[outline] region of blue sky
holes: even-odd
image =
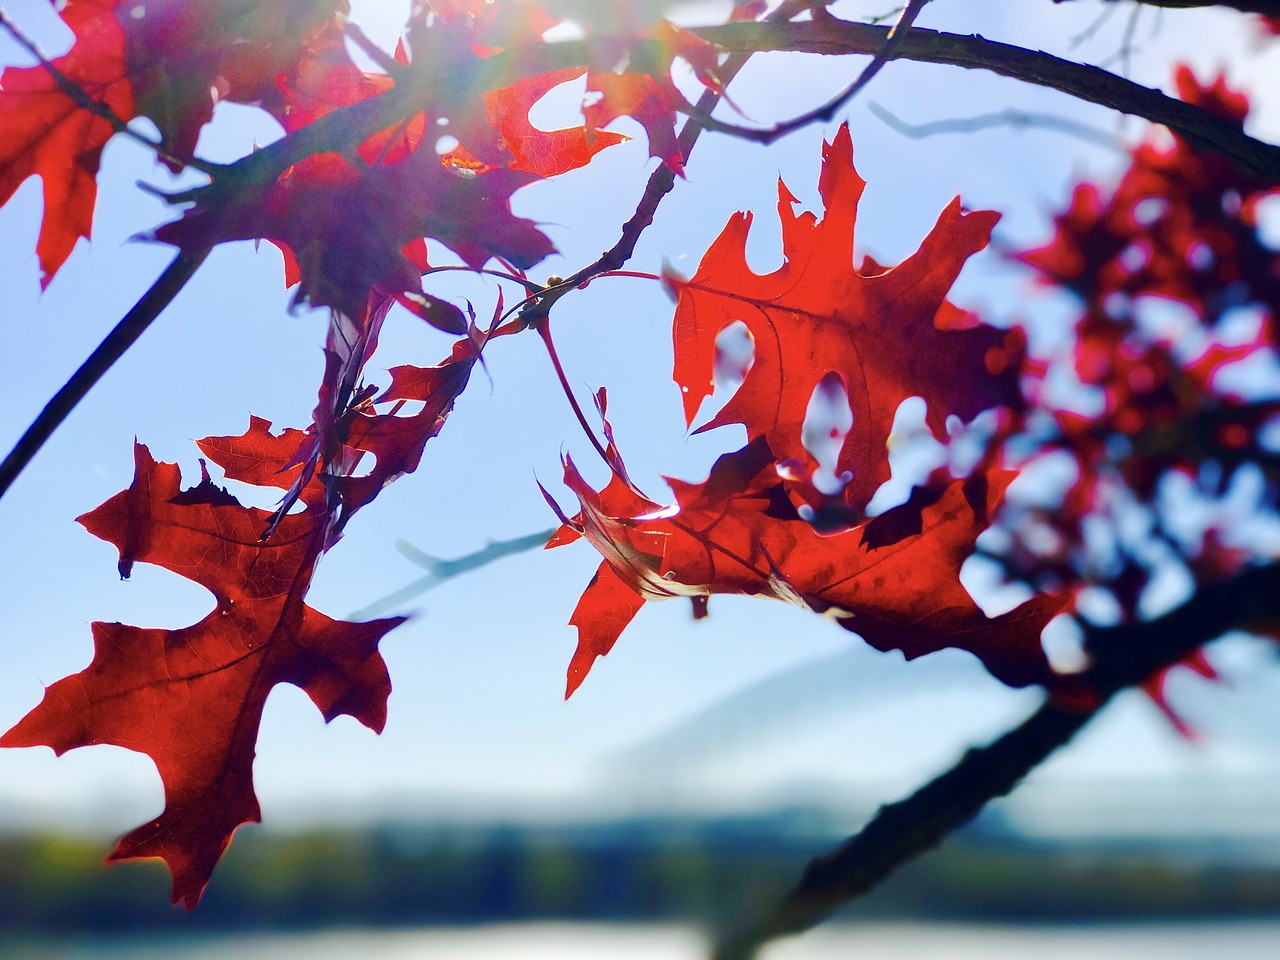
[[[562,701],[564,671],[576,640],[566,621],[599,559],[587,545],[512,558],[452,582],[410,605],[415,619],[383,641],[395,686],[386,733],[378,738],[344,717],[327,727],[299,690],[278,687],[265,712],[255,775],[267,820],[439,809],[520,812],[677,805],[722,808],[857,789],[892,797],[1032,709],[1037,695],[1004,689],[964,654],[941,654],[914,664],[866,650],[856,638],[801,610],[743,598],[715,598],[710,620],[694,624],[684,603],[649,604],[569,704]],[[308,422],[322,365],[323,316],[288,314],[278,252],[244,243],[220,248],[167,312],[64,425],[0,504],[0,536],[7,558],[0,593],[0,726],[7,727],[38,701],[44,685],[87,665],[94,619],[173,628],[195,622],[211,605],[205,590],[149,566],[120,583],[113,548],[87,535],[73,520],[130,483],[135,435],[160,459],[181,462],[189,480],[199,475],[193,438],[242,432],[251,413],[299,428]],[[570,452],[593,481],[605,476],[572,418],[535,337],[504,339],[487,355],[493,388],[478,375],[417,472],[387,489],[321,565],[309,602],[334,617],[365,606],[420,574],[392,545],[398,537],[445,558],[552,525],[534,478],[571,503],[558,483],[560,454]],[[996,131],[912,141],[893,132],[867,110],[873,100],[911,123],[1013,108],[1066,116],[1123,139],[1142,136],[1143,123],[982,72],[894,62],[848,111],[858,169],[869,185],[858,216],[861,248],[893,263],[912,251],[951,197],[1005,213],[996,237],[1011,246],[1041,239],[1076,178],[1113,178],[1124,162],[1116,152],[1051,131]],[[0,445],[7,449],[50,396],[168,263],[168,248],[132,240],[168,217],[162,204],[135,188],[137,180],[167,188],[173,181],[139,146],[117,139],[106,149],[93,243],[81,245],[43,296],[34,251],[40,208],[39,182],[29,181],[0,213],[0,368],[8,399],[0,413]],[[557,306],[555,337],[579,397],[607,384],[617,439],[640,486],[662,500],[661,474],[695,477],[741,438],[730,430],[687,438],[670,372],[670,302],[655,283],[603,280]],[[1200,746],[1184,744],[1140,697],[1120,702],[1042,776],[1274,775],[1275,748],[1249,733],[1275,720],[1274,674],[1244,641],[1221,655],[1240,675],[1235,692],[1179,681],[1208,736]],[[631,263],[636,270],[692,269],[733,211],[758,211],[748,254],[762,272],[777,263],[776,177],[813,205],[821,137],[835,128],[803,130],[770,148],[705,137]],[[0,752],[0,823],[52,818],[123,830],[159,809],[161,788],[148,758],[100,746],[55,759],[46,748]],[[1167,90],[1175,56],[1207,72],[1221,68],[1255,95],[1254,133],[1280,141],[1280,86],[1280,43],[1265,51],[1244,20],[1221,12],[1147,12],[1134,29],[1133,78]],[[620,122],[634,140],[603,152],[586,170],[517,193],[516,211],[541,221],[564,255],[537,267],[534,277],[570,273],[613,242],[652,169],[640,128]],[[1097,62],[1119,50],[1129,14],[1120,10],[1073,52],[1067,42],[1097,19],[1101,3],[993,3],[931,5],[920,25],[986,35]],[[785,60],[771,54],[755,61],[732,87],[735,101],[757,122],[783,117],[843,85],[864,60]],[[996,319],[1066,313],[987,253],[965,269],[955,299]],[[841,681],[803,697],[750,700],[700,741],[684,722],[783,671],[828,658]],[[401,314],[389,322],[371,371],[444,358],[450,339]],[[226,161],[280,132],[251,108],[222,106],[199,152]],[[9,13],[56,53],[62,34],[42,0],[17,0]],[[397,3],[353,2],[355,18],[388,47],[395,39]],[[494,302],[492,283],[457,280],[483,316]],[[654,742],[665,745],[643,767],[625,764]],[[886,4],[853,2],[847,11],[878,15]],[[0,43],[3,63],[24,63],[12,44]]]

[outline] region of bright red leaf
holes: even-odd
[[[8,69],[0,77],[0,204],[5,203],[28,177],[41,176],[45,208],[37,247],[42,273],[41,287],[46,287],[81,237],[89,238],[97,192],[96,180],[102,149],[115,131],[110,121],[79,106],[44,66]],[[124,35],[113,11],[120,0],[70,0],[60,14],[76,38],[68,54],[52,61],[52,66],[90,98],[108,108],[122,121],[134,116],[134,96],[124,68]]]
[[[265,511],[245,507],[207,479],[183,492],[177,465],[155,462],[141,443],[135,449],[136,474],[132,486],[80,519],[88,531],[119,548],[121,574],[127,576],[135,562],[153,563],[208,588],[216,607],[199,624],[176,630],[149,629],[113,623],[94,623],[95,655],[88,668],[49,687],[41,703],[0,740],[3,747],[49,745],[59,754],[76,747],[106,742],[144,753],[154,759],[166,789],[164,813],[121,839],[110,859],[161,857],[174,873],[173,900],[193,908],[237,826],[260,819],[252,784],[254,749],[264,701],[277,683],[292,683],[305,690],[328,721],[344,713],[379,732],[385,721],[390,682],[376,644],[404,618],[352,623],[334,620],[305,605],[303,599],[324,541],[324,515],[311,511],[282,517],[270,541],[258,540],[270,517]]]
[[[568,672],[568,695],[580,685],[596,658],[607,653],[644,601],[683,596],[698,599],[725,593],[769,597],[817,611],[882,650],[898,649],[911,658],[952,646],[975,653],[995,676],[1010,684],[1048,683],[1054,679],[1039,640],[1044,625],[1065,607],[1065,598],[1041,596],[999,617],[987,618],[959,581],[959,571],[1014,474],[1006,472],[947,482],[918,513],[916,534],[897,533],[882,546],[871,532],[880,517],[834,536],[821,536],[793,507],[771,451],[761,438],[740,451],[720,457],[703,483],[670,480],[677,503],[664,509],[614,477],[603,491],[592,490],[569,460],[565,465],[565,481],[578,497],[582,510],[565,524],[551,546],[584,536],[605,558],[570,620],[579,630],[579,643]]]
[[[547,178],[584,166],[595,154],[609,146],[625,141],[626,137],[616,133],[599,129],[603,122],[547,131],[533,126],[528,112],[544,95],[558,85],[581,77],[586,71],[582,68],[568,68],[520,80],[510,86],[484,94],[490,123],[501,132],[503,145],[513,154],[511,168]]]
[[[968,420],[991,406],[1019,404],[1018,371],[1024,342],[1021,333],[955,323],[960,314],[944,298],[968,257],[985,246],[998,215],[990,212],[963,213],[958,200],[946,208],[918,251],[897,267],[886,269],[872,263],[859,272],[853,264],[856,209],[865,185],[852,166],[852,141],[844,126],[826,146],[819,188],[825,207],[825,217],[793,213],[794,196],[780,183],[779,215],[782,223],[783,266],[760,277],[746,263],[745,246],[752,215],[737,214],[706,253],[691,280],[674,282],[679,295],[674,327],[675,357],[674,378],[683,390],[686,419],[691,424],[703,400],[712,392],[717,335],[737,320],[745,324],[754,339],[755,358],[739,390],[703,429],[730,423],[745,423],[750,438],[763,437],[778,457],[810,460],[800,436],[813,389],[830,372],[842,379],[853,413],[853,425],[839,453],[835,472],[852,474],[843,496],[850,506],[860,510],[890,475],[885,445],[899,404],[908,397],[921,396],[927,403],[927,423],[942,440],[948,415]]]

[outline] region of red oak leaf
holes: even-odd
[[[650,156],[660,158],[674,173],[683,174],[684,156],[675,133],[676,111],[681,107],[688,109],[684,98],[674,85],[670,74],[673,60],[677,57],[684,59],[707,87],[722,93],[722,85],[718,73],[718,49],[690,32],[678,29],[665,20],[659,20],[647,33],[659,41],[660,52],[655,62],[648,64],[630,63],[626,72],[593,70],[588,76],[587,97],[582,108],[587,126],[599,130],[621,116],[630,116],[644,127],[648,139]]]
[[[644,127],[648,138],[650,156],[661,158],[673,172],[683,173],[683,158],[674,129],[676,104],[683,102],[668,78],[638,73],[593,73],[588,76],[588,99],[583,108],[588,125],[598,130],[621,116],[630,116]]]
[[[510,86],[484,94],[490,123],[501,132],[503,145],[512,153],[511,168],[547,178],[584,166],[599,151],[626,140],[624,135],[599,129],[602,123],[545,131],[534,126],[529,119],[529,111],[546,93],[562,83],[576,79],[586,73],[585,69],[572,67],[523,79]]]
[[[46,287],[81,237],[89,238],[96,198],[96,178],[102,150],[115,131],[110,121],[79,106],[42,64],[32,68],[7,68],[0,77],[0,205],[6,202],[26,179],[34,175],[41,176],[45,208],[37,248],[43,275],[40,286]],[[69,0],[60,14],[76,38],[69,52],[50,63],[67,80],[124,121],[134,117],[133,91],[124,67],[124,35],[114,13],[118,0]]]
[[[280,118],[284,108],[278,79],[293,76],[314,45],[327,46],[342,42],[340,24],[350,10],[347,0],[149,0],[123,11],[119,21],[125,32],[128,72],[135,85],[139,113],[153,119],[170,151],[181,157],[192,155],[202,126],[210,120],[215,104],[221,100],[260,105]]]
[[[1259,239],[1257,214],[1261,200],[1276,193],[1276,184],[1245,173],[1221,157],[1198,149],[1174,134],[1172,146],[1147,142],[1132,150],[1132,164],[1109,199],[1094,184],[1077,185],[1070,209],[1056,217],[1056,234],[1049,244],[1019,256],[1049,280],[1100,306],[1113,293],[1131,298],[1153,296],[1184,302],[1211,323],[1226,310],[1245,301],[1271,306],[1280,300],[1280,255]],[[1200,84],[1186,66],[1179,66],[1175,79],[1180,97],[1230,122],[1242,125],[1248,110],[1248,98],[1228,88],[1221,76],[1210,85]]]
[[[589,487],[570,461],[565,461],[565,481],[579,498],[581,510],[550,544],[557,545],[581,535],[606,557],[570,620],[579,630],[579,643],[568,673],[567,696],[579,686],[596,658],[608,652],[645,600],[684,596],[703,600],[711,594],[727,593],[769,597],[820,612],[881,650],[899,649],[910,659],[950,646],[975,653],[995,676],[1012,686],[1054,681],[1039,640],[1044,625],[1065,607],[1066,599],[1042,595],[999,617],[987,618],[958,580],[960,569],[1014,474],[1006,471],[949,482],[919,510],[919,531],[878,547],[865,533],[874,520],[834,536],[821,536],[792,506],[767,443],[759,437],[742,450],[720,458],[703,484],[671,480],[677,503],[664,510],[615,477],[601,493]]]
[[[814,388],[831,372],[842,380],[853,412],[853,424],[839,452],[836,471],[853,476],[843,492],[848,505],[860,510],[890,475],[885,446],[897,408],[908,396],[921,396],[927,403],[927,423],[941,440],[950,414],[967,420],[993,405],[1019,405],[1018,372],[1024,341],[1022,333],[956,322],[960,314],[944,298],[968,257],[985,246],[998,215],[990,212],[964,213],[957,200],[947,207],[916,253],[897,267],[854,270],[853,256],[856,209],[865,185],[852,166],[852,140],[844,125],[826,146],[819,188],[825,207],[825,218],[793,213],[794,196],[780,183],[779,215],[782,223],[783,266],[760,277],[748,267],[744,250],[752,215],[737,214],[706,253],[693,279],[673,282],[679,296],[674,327],[675,359],[674,378],[683,390],[686,419],[691,424],[702,401],[712,392],[717,335],[737,320],[745,324],[754,341],[755,357],[739,390],[703,429],[731,423],[745,423],[749,437],[764,437],[780,458],[809,459],[802,444],[802,427]]]
[[[122,576],[137,562],[153,563],[206,587],[215,596],[215,609],[196,625],[176,630],[150,629],[111,623],[94,623],[95,655],[88,668],[47,688],[43,701],[0,740],[1,747],[48,745],[58,752],[103,742],[146,753],[154,760],[166,788],[164,813],[121,839],[109,859],[162,857],[173,873],[173,900],[193,908],[237,826],[261,819],[252,784],[254,749],[264,703],[274,685],[288,682],[304,689],[328,721],[345,713],[377,732],[384,726],[390,683],[376,644],[404,618],[355,623],[331,620],[303,603],[324,538],[324,516],[312,511],[283,517],[271,541],[258,540],[269,515],[241,504],[206,478],[194,488],[181,491],[178,466],[154,461],[144,445],[135,447],[136,475],[131,486],[79,520],[89,532],[118,546]]]
[[[475,341],[463,339],[456,342],[451,356],[439,365],[425,368],[404,364],[392,369],[392,384],[378,399],[379,403],[387,401],[417,401],[423,406],[412,414],[376,413],[368,406],[357,407],[344,424],[346,443],[351,449],[374,456],[374,464],[368,473],[343,477],[335,482],[343,500],[345,516],[372,500],[385,485],[402,475],[416,470],[420,463],[425,443],[439,433],[457,398],[465,387],[479,355]],[[352,471],[361,465],[357,458]]]
[[[388,483],[418,468],[427,442],[438,434],[479,358],[480,334],[457,341],[449,358],[434,367],[403,365],[391,369],[392,383],[375,401],[371,389],[358,389],[359,378],[376,345],[377,333],[389,303],[361,324],[335,314],[326,353],[328,361],[313,424],[307,431],[288,429],[272,435],[270,422],[253,416],[245,433],[232,437],[210,437],[197,442],[202,452],[221,467],[229,479],[288,491],[266,529],[274,537],[275,525],[298,500],[313,510],[329,510],[339,531],[356,511],[373,500]],[[414,413],[400,412],[405,402],[415,403]],[[390,410],[375,409],[393,403]]]
[[[478,176],[443,165],[433,151],[417,150],[396,164],[368,166],[333,153],[317,154],[290,168],[275,182],[262,188],[245,188],[226,204],[196,208],[156,232],[156,238],[183,248],[236,239],[266,238],[291,249],[301,267],[299,297],[317,306],[328,305],[352,316],[362,313],[370,291],[390,298],[409,292],[421,297],[421,267],[409,255],[417,238],[432,237],[451,247],[467,264],[477,268],[496,255],[521,268],[531,267],[555,250],[535,223],[511,214],[510,194],[529,181],[530,175],[499,169]]]
[[[325,487],[317,469],[319,458],[314,432],[287,428],[277,435],[271,433],[271,421],[251,415],[249,426],[243,434],[236,436],[208,437],[196,442],[201,451],[223,469],[226,479],[258,486],[275,487],[287,491],[275,516],[283,516],[298,500],[314,510],[321,510],[325,505]],[[269,524],[267,530],[275,529]]]

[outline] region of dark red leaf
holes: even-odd
[[[110,859],[161,857],[173,872],[173,900],[193,908],[237,826],[260,819],[252,784],[254,749],[264,702],[276,683],[291,683],[305,690],[327,720],[346,713],[377,732],[384,726],[390,683],[377,644],[403,617],[356,624],[332,620],[302,602],[324,539],[324,517],[311,512],[284,517],[269,543],[258,538],[269,517],[264,511],[244,507],[206,479],[193,489],[181,492],[178,466],[154,461],[144,445],[135,446],[136,474],[132,486],[79,520],[89,532],[118,546],[123,573],[135,562],[153,563],[206,587],[214,595],[215,609],[196,625],[176,630],[149,629],[112,623],[94,623],[95,655],[88,668],[49,687],[41,703],[0,740],[1,747],[49,745],[57,752],[104,742],[144,753],[153,758],[165,786],[164,813],[120,840]]]
[[[0,77],[0,204],[6,203],[26,178],[41,176],[45,208],[37,248],[43,275],[40,286],[46,287],[81,238],[90,236],[97,191],[96,180],[102,149],[115,131],[109,121],[79,106],[43,66],[6,69]],[[124,67],[124,35],[113,11],[120,0],[70,0],[60,13],[76,39],[68,53],[51,64],[89,97],[109,108],[119,119],[126,121],[134,116],[134,93]]]

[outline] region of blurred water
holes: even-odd
[[[8,960],[264,960],[428,960],[704,960],[708,943],[704,934],[693,927],[572,924],[528,924],[456,929],[348,930],[313,933],[215,937],[104,938],[90,942],[0,942],[0,956]],[[1088,955],[1124,960],[1273,960],[1280,952],[1280,919],[1263,921],[1162,924],[1016,926],[953,924],[899,924],[833,925],[769,948],[760,960],[945,960],[1071,960]]]

